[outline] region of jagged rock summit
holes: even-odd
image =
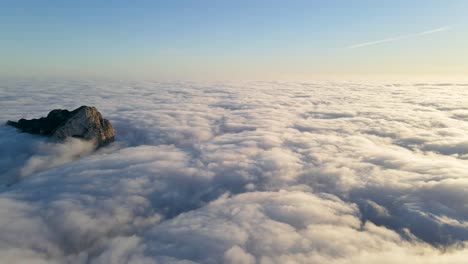
[[[100,147],[114,141],[114,130],[110,122],[102,117],[98,110],[94,107],[82,106],[72,111],[57,109],[53,110],[45,117],[29,120],[21,119],[17,122],[9,121],[6,124],[15,127],[19,129],[23,132],[34,134],[39,134],[62,140],[68,137],[74,137],[94,141],[98,147]]]

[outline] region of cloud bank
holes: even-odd
[[[38,81],[33,82],[6,80],[0,86],[0,121],[45,115],[51,108],[75,108],[80,105],[95,105],[116,128],[116,142],[92,154],[86,142],[75,139],[60,145],[43,138],[17,133],[12,127],[0,126],[0,259],[8,263],[328,263],[461,263],[468,257],[467,241],[468,237],[468,108],[464,99],[468,94],[465,85],[359,83],[294,83],[290,82],[192,83]]]

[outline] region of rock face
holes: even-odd
[[[100,147],[114,141],[114,130],[111,124],[108,120],[104,119],[95,107],[82,106],[72,111],[58,109],[53,110],[45,117],[30,120],[22,119],[17,122],[9,121],[6,124],[15,127],[26,133],[39,134],[45,135],[57,139],[62,140],[68,137],[75,137],[93,141]]]

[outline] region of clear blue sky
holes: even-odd
[[[39,76],[73,76],[136,77],[162,79],[304,79],[324,76],[418,75],[468,75],[468,1],[462,0],[364,1],[342,0],[312,1],[246,1],[110,1],[0,0],[0,75]]]

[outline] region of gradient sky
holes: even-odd
[[[401,1],[344,0],[312,1],[254,1],[97,1],[93,0],[69,1],[44,0],[24,1],[20,0],[8,1],[0,0],[0,75],[13,76],[81,76],[124,78],[128,77],[160,79],[206,80],[219,79],[310,79],[323,77],[412,76],[437,76],[468,75],[468,0],[437,1],[425,0]]]

